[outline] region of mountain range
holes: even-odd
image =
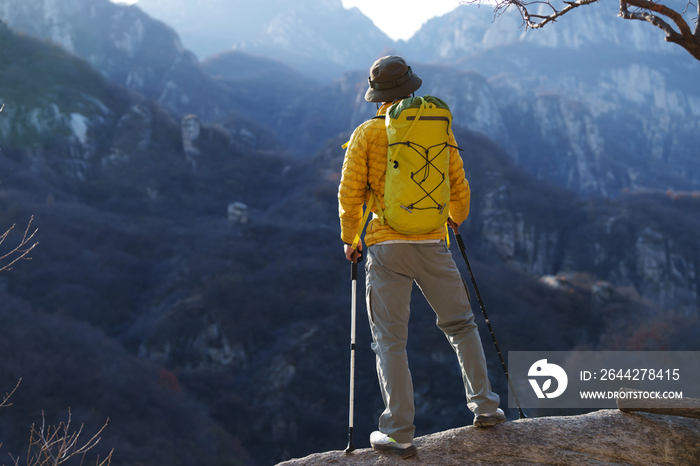
[[[31,259],[0,275],[0,312],[3,316],[0,378],[7,392],[23,377],[12,406],[1,411],[0,436],[5,452],[26,451],[27,431],[45,410],[49,423],[63,420],[68,406],[89,431],[110,420],[97,453],[115,448],[113,464],[265,465],[315,452],[345,447],[350,284],[339,238],[336,197],[344,144],[355,125],[374,115],[374,107],[363,100],[368,62],[343,71],[339,79],[305,75],[307,68],[259,54],[226,46],[199,60],[177,31],[139,10],[101,0],[0,0],[0,100],[5,106],[0,115],[0,233],[34,215],[40,242]],[[609,18],[602,4],[581,8],[575,35],[561,32],[563,21],[546,31],[510,31],[513,18],[503,16],[493,24],[491,9],[462,7],[430,22],[409,42],[389,44],[408,58],[424,81],[423,91],[446,98],[455,115],[455,132],[473,193],[472,212],[462,229],[476,278],[503,350],[697,350],[700,282],[700,197],[697,190],[697,66],[667,44],[656,45],[653,28],[632,33],[634,48],[619,38],[641,26]],[[433,322],[432,312],[416,289],[412,309],[410,356],[415,385],[419,435],[470,423],[455,359]],[[381,410],[368,329],[358,321],[356,417],[357,446],[363,448]],[[300,24],[312,24],[320,14],[358,16],[337,8],[340,2],[311,2],[293,11]],[[506,401],[507,389],[496,354],[486,350],[494,387]],[[188,10],[193,25],[206,23],[207,8]],[[529,38],[540,32],[560,37],[542,42]],[[345,53],[368,58],[345,42]],[[16,244],[18,236],[12,233],[1,246]],[[265,34],[247,36],[264,43]]]
[[[235,52],[220,42],[221,51],[200,64],[193,55],[182,48],[177,33],[140,12],[139,5],[155,13],[189,18],[187,24],[199,30],[221,18],[247,18],[248,10],[232,0],[190,11],[191,2],[168,2],[168,8],[154,0],[141,0],[133,7],[116,6],[107,1],[33,2],[6,0],[0,3],[0,15],[9,25],[60,43],[95,65],[106,77],[157,101],[177,116],[193,113],[207,122],[240,121],[251,115],[281,137],[291,153],[304,158],[320,149],[327,140],[372,116],[371,107],[363,104],[362,95],[366,72],[352,71],[333,83],[303,64],[312,55],[327,63],[345,63],[344,69],[364,68],[384,51],[392,49],[412,60],[439,65],[438,82],[431,78],[421,91],[443,96],[454,109],[457,123],[493,138],[533,175],[588,195],[616,196],[624,190],[650,189],[692,191],[700,184],[694,165],[698,136],[700,98],[691,78],[700,74],[700,66],[667,43],[653,27],[616,18],[614,8],[604,3],[561,19],[564,26],[532,32],[516,28],[519,19],[508,13],[494,20],[490,9],[462,6],[444,17],[432,19],[408,42],[370,45],[378,31],[371,23],[342,29],[355,37],[372,40],[355,44],[335,34],[325,36],[340,40],[323,45],[327,55],[310,50],[321,45],[315,36],[307,36],[308,27],[286,28],[284,33],[269,32],[275,18],[301,16],[317,24],[334,24],[331,16],[352,25],[358,10],[343,10],[340,1],[307,2],[291,16],[283,13],[292,3],[273,3],[246,26],[281,42],[275,49],[249,49],[266,57],[248,58],[258,71],[256,75],[235,75],[241,66],[229,60],[228,70],[203,66]],[[91,3],[92,21],[70,21],[77,7],[86,12]],[[23,26],[24,18],[40,14],[37,5],[43,5],[41,26]],[[155,44],[167,44],[153,61],[148,55]],[[99,40],[85,40],[101,30],[116,31]],[[298,71],[283,69],[276,60],[281,56]],[[603,54],[599,45],[605,39],[609,44]],[[297,55],[306,49],[307,58],[300,61]],[[352,58],[334,59],[344,54],[354,54]],[[431,67],[420,71],[430,78]],[[330,15],[325,21],[313,15]],[[634,40],[622,42],[625,33]],[[247,54],[237,51],[239,60]],[[615,158],[601,156],[615,152]]]
[[[511,10],[496,18],[490,8],[463,5],[443,17],[430,19],[410,41],[394,43],[376,39],[378,31],[372,25],[354,26],[355,10],[346,11],[336,2],[304,3],[324,18],[306,15],[316,24],[344,24],[340,31],[351,31],[355,40],[349,42],[340,32],[327,36],[339,39],[334,44],[300,32],[315,28],[275,28],[282,15],[290,22],[305,14],[303,9],[285,17],[285,3],[270,5],[265,16],[245,26],[256,29],[249,36],[263,35],[271,45],[230,45],[236,41],[218,42],[219,49],[234,48],[281,61],[312,78],[324,81],[322,73],[312,71],[298,55],[325,57],[326,63],[341,64],[349,74],[341,78],[345,89],[357,88],[353,101],[362,110],[361,95],[368,64],[383,53],[400,53],[412,62],[440,65],[439,82],[426,83],[421,92],[440,95],[448,101],[457,114],[457,123],[485,134],[499,142],[519,164],[527,168],[533,175],[585,194],[615,196],[625,189],[697,190],[700,180],[694,167],[699,138],[700,96],[692,78],[700,75],[700,66],[680,49],[662,41],[662,34],[650,25],[618,18],[615,5],[605,3],[562,17],[557,27],[526,31],[517,12]],[[217,7],[192,10],[192,3],[141,0],[136,4],[156,17],[171,22],[178,31],[204,31],[219,18],[239,18],[248,10],[237,2],[216,2]],[[303,155],[315,152],[329,136],[348,130],[372,112],[336,107],[335,115],[325,120],[307,142],[294,148]],[[337,93],[337,83],[331,83],[310,92],[289,93],[302,96],[293,104],[292,119],[276,127],[277,133],[294,126],[300,114],[315,119],[312,101],[325,86],[331,94]],[[464,71],[479,76],[481,83],[474,88],[464,82]],[[464,101],[464,96],[474,96],[476,102]],[[615,159],[601,156],[615,152]]]

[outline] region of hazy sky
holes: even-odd
[[[402,39],[406,40],[419,30],[422,24],[430,18],[443,15],[459,6],[459,0],[341,0],[345,8],[357,7],[374,22],[376,26],[394,40]]]
[[[376,26],[394,40],[410,38],[421,26],[424,22],[433,17],[442,15],[450,11],[459,5],[459,0],[341,0],[345,8],[357,7],[374,22]],[[131,4],[135,3],[139,0],[112,0],[113,2]]]

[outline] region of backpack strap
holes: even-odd
[[[428,105],[426,101],[422,97],[418,97],[421,101],[421,105],[418,110],[417,114],[408,130],[405,134],[402,140],[398,143],[393,144],[391,145],[400,144],[405,144],[409,136],[415,127],[417,122],[419,121],[422,114],[424,110]],[[394,155],[394,160],[398,159],[398,157],[401,147],[399,147]]]
[[[366,224],[373,205],[376,201],[378,208],[379,204],[373,191],[371,191],[370,199],[369,200],[358,229],[352,244],[351,246],[354,250],[360,241],[360,236],[365,227]],[[382,217],[381,215],[383,225],[383,214]]]

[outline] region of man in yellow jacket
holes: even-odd
[[[442,227],[422,235],[403,235],[375,217],[366,228],[365,242],[367,247],[366,276],[367,309],[377,362],[377,372],[385,409],[379,419],[379,429],[370,435],[370,444],[377,450],[392,451],[406,457],[417,453],[413,441],[415,430],[413,388],[406,353],[410,295],[415,280],[437,316],[437,325],[445,334],[457,355],[461,369],[469,408],[475,413],[474,425],[484,427],[505,421],[505,415],[499,407],[499,396],[491,390],[483,349],[465,285],[446,245],[446,228]],[[384,119],[374,118],[356,128],[347,147],[338,194],[341,235],[347,260],[355,261],[363,247],[361,241],[354,249],[352,243],[361,226],[363,207],[373,193],[380,208],[384,209],[384,195],[388,142]],[[423,83],[400,56],[386,56],[372,64],[365,100],[382,104],[376,115],[384,115],[392,104],[412,95]],[[449,225],[456,230],[469,214],[470,192],[461,157],[456,149],[450,147],[449,180],[450,184]],[[450,130],[449,145],[457,147],[454,137]],[[373,205],[372,212],[379,210]]]

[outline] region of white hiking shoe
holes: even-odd
[[[370,437],[370,442],[373,449],[381,451],[386,451],[394,453],[398,455],[402,458],[406,458],[416,454],[417,450],[413,443],[397,443],[394,439],[379,431],[373,431]]]
[[[506,418],[504,413],[502,409],[498,408],[495,413],[480,414],[475,416],[473,423],[474,426],[481,427],[490,427],[496,425],[496,424],[505,422]]]

